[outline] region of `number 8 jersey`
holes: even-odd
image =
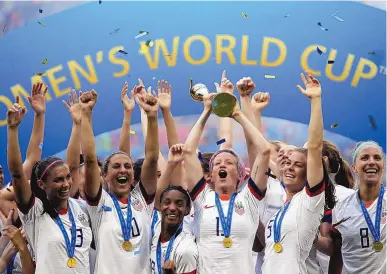
[[[342,235],[342,243],[343,273],[361,273],[386,274],[386,228],[387,206],[387,193],[384,193],[382,210],[381,214],[380,233],[381,238],[380,241],[384,244],[384,248],[380,252],[376,252],[372,247],[374,240],[364,217],[358,198],[358,190],[337,204],[333,211],[332,220],[333,224],[342,222],[334,228]],[[375,226],[375,218],[378,198],[374,202],[366,207],[372,222]]]

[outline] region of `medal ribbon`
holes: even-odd
[[[229,202],[228,213],[226,218],[224,214],[220,199],[218,193],[215,193],[215,202],[218,212],[219,217],[224,234],[225,238],[229,238],[231,231],[232,216],[233,214],[234,204],[236,197],[238,193],[236,191],[231,197]]]
[[[153,216],[151,225],[152,239],[155,233],[155,226],[158,220],[158,211],[156,210],[153,211]]]
[[[11,259],[11,260],[8,265],[7,269],[6,274],[12,274],[14,266],[14,262],[17,254],[16,252]]]
[[[358,196],[360,205],[362,209],[363,215],[367,224],[368,227],[373,237],[376,242],[380,242],[380,223],[382,208],[384,192],[384,185],[381,185],[381,189],[379,193],[376,212],[375,221],[375,227],[373,224],[370,217],[368,212],[364,204],[361,200],[359,190],[358,192]]]
[[[183,228],[183,222],[182,222],[177,230],[174,235],[170,238],[166,252],[164,259],[164,263],[169,260],[170,256],[173,246],[175,239],[181,232]],[[160,236],[157,244],[156,255],[156,259],[157,263],[158,273],[160,274],[164,273],[162,271],[161,252],[161,247]]]
[[[115,207],[117,214],[119,218],[121,228],[124,240],[124,241],[128,241],[130,240],[131,228],[132,228],[131,224],[132,218],[131,201],[131,197],[129,194],[128,198],[127,209],[127,219],[125,224],[125,222],[122,210],[117,199],[113,195],[109,194],[111,197]]]
[[[274,242],[276,243],[280,242],[281,238],[281,228],[283,219],[287,211],[291,201],[291,199],[288,203],[287,202],[283,208],[282,213],[280,209],[275,218],[273,226],[274,238]]]
[[[73,214],[71,209],[70,202],[68,205],[68,209],[69,219],[71,223],[71,230],[70,228],[71,236],[71,243],[62,221],[60,217],[58,215],[56,218],[56,222],[60,229],[64,237],[68,256],[69,258],[73,258],[74,256],[75,247],[76,243],[76,226]]]

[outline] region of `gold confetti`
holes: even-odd
[[[336,124],[333,124],[329,127],[334,128],[335,128],[339,126],[339,123],[334,123]]]
[[[42,27],[46,27],[46,25],[41,22],[38,21],[38,25],[39,23]]]
[[[175,54],[165,54],[166,57],[170,57],[174,55]]]
[[[130,129],[130,134],[134,135],[135,133],[135,131],[131,130]]]
[[[242,12],[242,16],[245,18],[249,17],[246,15],[248,14],[246,14]]]
[[[152,40],[147,40],[145,43],[145,45],[149,47],[153,47],[154,43]]]
[[[46,57],[42,62],[42,64],[46,64],[48,61],[48,59]]]
[[[265,78],[268,79],[274,79],[277,78],[273,75],[265,75]]]

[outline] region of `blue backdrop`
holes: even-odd
[[[355,141],[370,139],[377,140],[385,149],[386,115],[386,80],[385,71],[386,15],[384,11],[352,2],[101,2],[96,1],[74,7],[46,17],[41,13],[38,19],[32,19],[26,25],[5,33],[0,40],[0,72],[2,76],[0,83],[0,163],[6,169],[6,134],[5,116],[7,107],[14,99],[14,95],[23,90],[30,92],[31,82],[41,78],[49,87],[50,100],[47,105],[45,136],[43,151],[44,156],[60,153],[66,148],[71,130],[71,120],[61,101],[70,88],[85,90],[93,88],[99,92],[99,99],[94,114],[94,130],[96,135],[105,133],[98,142],[98,153],[103,156],[116,148],[117,129],[121,127],[123,113],[120,98],[120,90],[125,80],[132,86],[137,83],[137,77],[141,77],[147,85],[155,86],[158,79],[166,79],[173,85],[172,112],[181,121],[179,135],[183,140],[202,108],[201,104],[192,101],[188,93],[188,78],[204,83],[214,91],[213,81],[219,82],[222,69],[226,69],[230,80],[234,82],[245,76],[251,76],[257,85],[257,91],[271,92],[271,103],[264,113],[264,122],[266,136],[271,139],[281,139],[301,146],[306,139],[307,125],[309,118],[309,101],[300,94],[296,87],[300,82],[299,74],[307,67],[316,72],[323,87],[324,124],[327,136],[337,143],[347,155]],[[22,151],[26,151],[32,127],[33,114],[31,110],[20,127],[20,140]],[[134,157],[141,157],[143,141],[140,132],[133,136]],[[139,53],[140,44],[150,39],[156,44],[147,53]],[[215,141],[207,137],[202,144],[207,149],[216,149]],[[243,135],[235,137],[235,147],[243,150]],[[140,121],[140,113],[137,107],[132,120],[133,125]],[[139,39],[134,39],[141,29],[151,33]],[[369,115],[374,117],[377,128],[370,127]],[[183,123],[185,115],[194,115],[189,124]],[[211,136],[214,132],[209,127],[204,135]],[[266,74],[274,75],[276,79],[264,79]],[[128,55],[116,53],[121,48],[126,51]],[[317,45],[324,52],[320,55],[316,50]],[[338,10],[338,19],[330,15]],[[330,128],[330,124],[340,123],[336,128]],[[327,60],[335,60],[334,64],[327,64]],[[161,149],[166,152],[165,141]],[[32,76],[45,72],[44,76]],[[46,57],[49,62],[41,64]],[[27,100],[21,95],[24,102],[28,104]]]

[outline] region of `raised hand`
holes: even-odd
[[[236,85],[237,87],[237,89],[241,97],[249,96],[256,87],[255,83],[254,83],[250,77],[244,77],[238,81]]]
[[[169,260],[167,262],[166,261],[162,267],[162,270],[163,274],[176,274],[176,267],[173,261]]]
[[[80,124],[82,119],[81,106],[79,102],[79,100],[77,96],[77,92],[73,89],[72,88],[72,92],[68,94],[68,98],[69,102],[68,104],[65,100],[62,100],[62,102],[66,108],[69,112],[74,124]],[[82,95],[82,91],[79,92],[79,97],[83,96]]]
[[[9,225],[12,225],[13,223],[14,209],[12,208],[9,212],[8,216],[7,217],[1,212],[3,211],[0,211],[0,215],[1,221],[3,225],[3,227],[5,227]]]
[[[235,97],[236,101],[233,111],[233,114],[232,112],[231,117],[233,117],[233,118],[240,114],[241,112],[240,105],[239,107],[239,102],[235,95],[232,95]]]
[[[157,97],[151,93],[151,87],[148,88],[148,93],[142,94],[137,94],[136,97],[137,101],[140,106],[146,113],[148,117],[156,117],[158,111],[159,105]],[[154,91],[153,92],[155,95]]]
[[[124,107],[125,112],[132,112],[135,106],[134,94],[135,92],[133,89],[130,94],[130,99],[127,94],[128,90],[128,84],[129,83],[125,82],[123,88],[122,86],[121,95],[121,101]]]
[[[219,87],[219,84],[215,82],[214,84],[215,84],[217,92],[224,92],[233,93],[234,87],[234,86],[226,77],[226,71],[225,69],[222,73],[221,83]]]
[[[92,91],[87,91],[83,93],[80,96],[80,103],[82,111],[87,111],[91,112],[93,109],[97,101],[97,96],[98,98],[97,92],[94,90],[90,90]]]
[[[251,105],[254,111],[258,111],[260,112],[269,105],[270,101],[270,94],[268,93],[259,92],[255,94],[254,95],[251,100]]]
[[[210,93],[205,95],[204,94],[203,99],[204,109],[208,110],[212,110],[212,101],[216,94],[217,93]]]
[[[16,101],[8,111],[7,114],[7,123],[9,128],[15,128],[19,126],[27,111],[26,107],[25,106],[21,107],[19,103],[19,96],[17,96],[16,99]]]
[[[305,71],[306,75],[306,78],[305,76],[302,72],[301,75],[301,79],[305,87],[305,89],[303,88],[299,85],[297,85],[297,87],[301,92],[304,95],[310,99],[314,98],[315,97],[321,97],[321,86],[319,82],[309,71]]]
[[[33,84],[31,94],[32,95],[27,97],[28,100],[32,109],[33,109],[36,114],[40,114],[45,113],[46,109],[46,102],[45,95],[48,89],[48,85],[47,87],[46,85],[42,91],[43,83],[39,82],[40,83]]]
[[[138,78],[138,80],[139,84],[134,87],[136,88],[133,88],[134,94],[134,95],[141,94],[142,94],[142,95],[146,93],[145,86],[141,78]]]
[[[157,92],[158,90],[158,97],[159,105],[162,110],[166,110],[170,109],[171,105],[171,100],[172,86],[167,83],[169,82],[162,80],[160,81],[158,81],[158,87]]]
[[[168,162],[175,163],[173,164],[178,164],[182,162],[184,158],[183,152],[184,146],[184,144],[175,144],[170,148],[168,156]]]
[[[7,225],[3,230],[3,235],[10,239],[12,243],[16,248],[18,251],[23,250],[26,246],[26,242],[25,235],[23,238],[22,232],[20,227],[19,229],[12,225]]]

